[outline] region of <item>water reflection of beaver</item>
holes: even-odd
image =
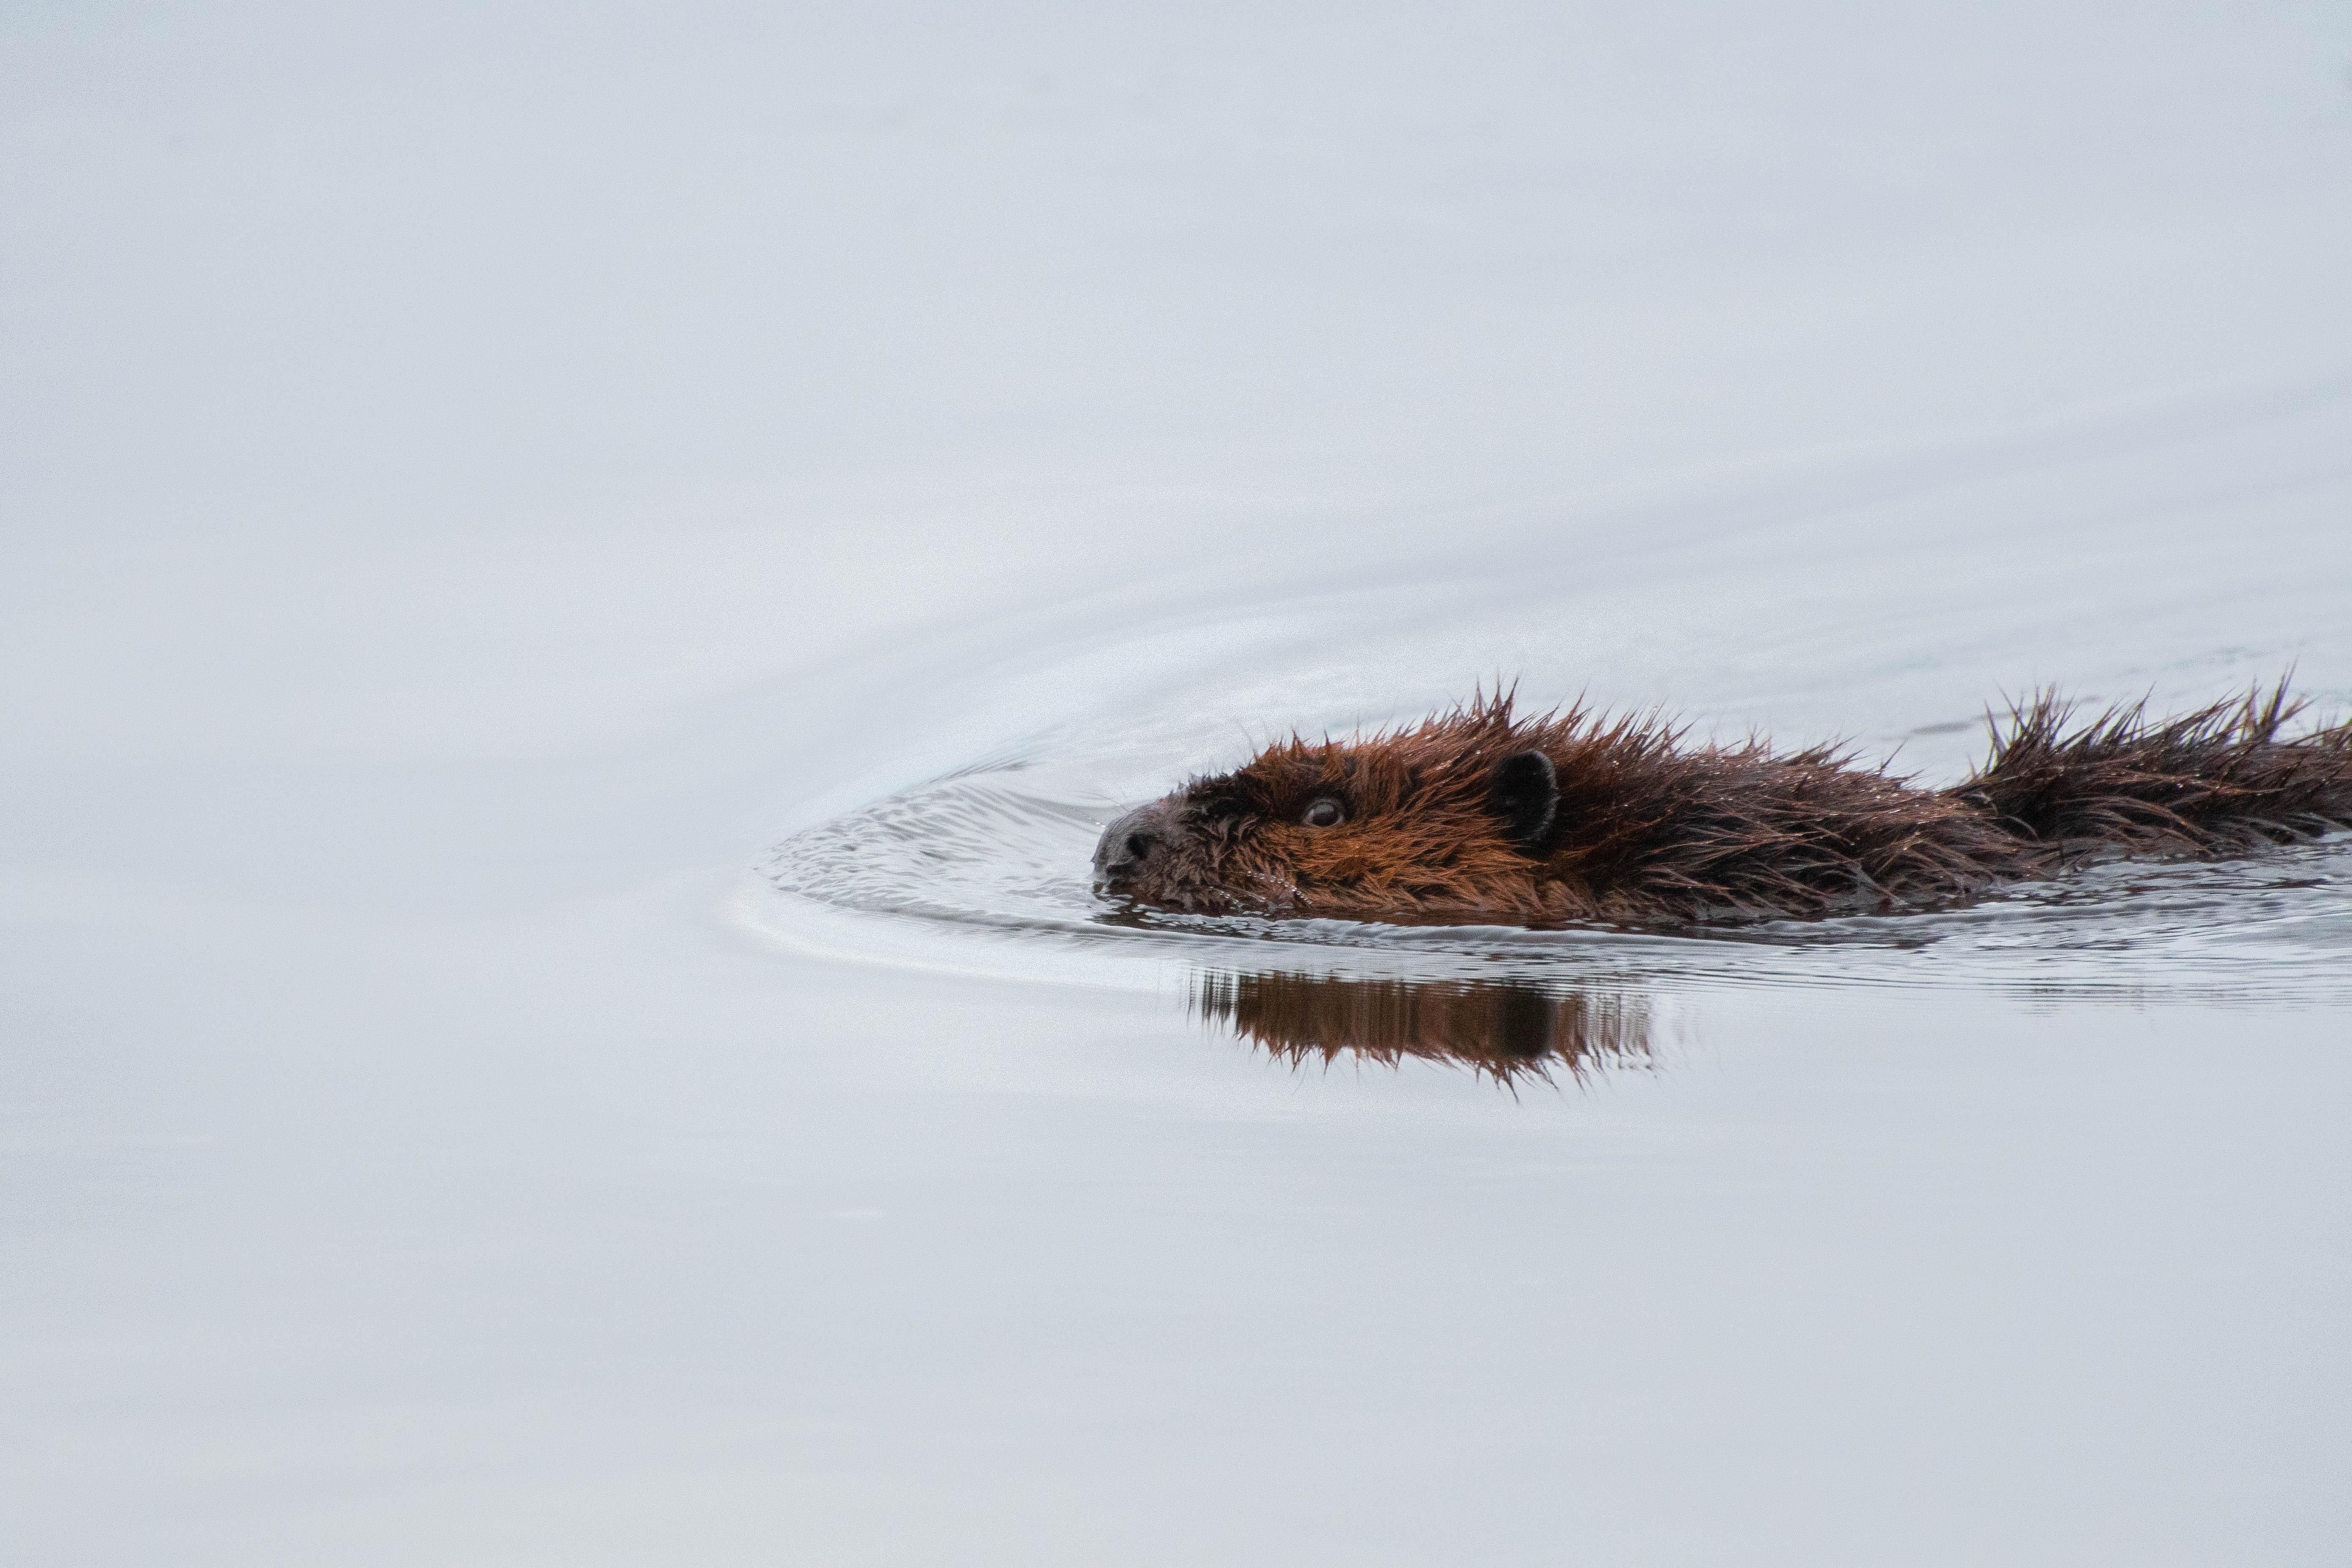
[[[1560,992],[1515,981],[1414,981],[1277,973],[1207,972],[1197,978],[1193,998],[1195,1013],[1292,1064],[1351,1058],[1395,1067],[1410,1058],[1466,1068],[1502,1083],[1552,1079],[1555,1068],[1580,1081],[1602,1068],[1646,1065],[1651,1052],[1652,1007],[1640,993],[1580,989]]]
[[[1654,717],[1605,720],[1578,709],[1515,719],[1507,693],[1405,728],[1349,742],[1282,742],[1230,774],[1201,779],[1110,824],[1095,854],[1099,885],[1140,904],[1170,910],[1384,921],[1604,921],[1633,925],[1913,910],[1959,903],[1999,883],[2050,876],[2089,858],[2116,854],[2203,857],[2236,853],[2352,826],[2352,721],[2287,740],[2279,732],[2302,709],[2280,688],[2160,721],[2130,706],[2074,726],[2069,707],[2048,696],[2018,708],[1994,730],[1990,759],[1978,773],[1948,790],[1919,789],[1832,746],[1780,754],[1759,741],[1685,748],[1681,731]]]

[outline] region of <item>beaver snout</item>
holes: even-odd
[[[1171,801],[1162,800],[1131,810],[1112,822],[1103,833],[1092,859],[1097,881],[1114,890],[1125,890],[1151,877],[1171,857],[1178,834],[1176,813]]]

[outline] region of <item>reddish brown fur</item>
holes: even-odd
[[[2070,708],[2047,694],[2011,710],[1984,769],[1953,789],[1922,790],[1833,746],[1779,754],[1760,741],[1684,747],[1682,730],[1652,716],[1603,719],[1580,708],[1519,720],[1507,693],[1406,728],[1348,742],[1292,740],[1271,746],[1236,773],[1201,780],[1113,825],[1097,858],[1108,889],[1147,905],[1180,910],[1409,921],[1602,922],[1650,926],[1727,918],[1805,917],[1949,906],[2000,883],[2046,876],[2097,854],[2217,855],[2352,826],[2352,722],[2286,741],[2278,732],[2301,709],[2279,689],[2158,723],[2135,708],[2115,710],[2069,731]],[[1516,843],[1496,803],[1497,766],[1529,751],[1549,759],[1559,795],[1553,825],[1533,844]],[[1342,802],[1346,820],[1318,827],[1301,819],[1316,801]]]

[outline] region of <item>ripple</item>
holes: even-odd
[[[1119,984],[1120,963],[1186,967],[1196,989],[1243,976],[1318,975],[1401,984],[1528,985],[1548,995],[1643,994],[1679,987],[1974,987],[2045,997],[2130,1002],[2172,998],[2291,1005],[2342,1002],[2352,989],[2352,835],[2226,862],[2114,862],[1945,912],[1716,926],[1665,932],[1581,926],[1543,930],[1461,924],[1414,926],[1139,912],[1096,896],[1087,877],[1094,837],[1120,804],[1096,784],[1101,760],[1070,753],[1011,757],[958,770],[802,832],[775,846],[757,867],[772,893],[755,916],[762,926],[840,952],[845,947],[892,962]]]

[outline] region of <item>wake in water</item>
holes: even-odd
[[[896,961],[1034,973],[1046,952],[1055,963],[1175,959],[1199,971],[1334,973],[1402,982],[1522,982],[1540,984],[1965,985],[2086,998],[2223,997],[2289,1003],[2352,997],[2352,836],[2341,835],[2221,862],[2116,862],[2013,889],[1971,907],[1936,912],[1634,932],[1587,921],[1538,929],[1470,923],[1410,925],[1149,912],[1097,895],[1087,872],[1091,846],[1115,806],[1094,784],[1105,761],[1066,750],[956,774],[910,788],[783,840],[757,865],[770,896],[756,917],[772,929],[810,931],[830,917],[866,917],[830,945],[887,946]]]

